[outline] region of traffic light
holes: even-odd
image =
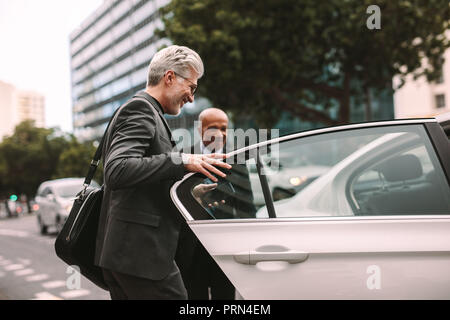
[[[10,196],[10,200],[15,202],[15,201],[19,200],[18,199],[17,195],[14,194]]]

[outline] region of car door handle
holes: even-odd
[[[251,251],[249,252],[238,253],[233,256],[235,261],[242,264],[253,265],[259,262],[274,261],[284,261],[293,264],[300,263],[304,261],[308,258],[309,254],[305,252],[295,251],[268,252]]]

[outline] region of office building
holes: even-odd
[[[145,88],[148,66],[154,54],[165,45],[170,45],[170,41],[158,38],[155,34],[155,29],[164,27],[159,17],[159,9],[171,0],[105,0],[70,36],[71,67],[74,134],[81,140],[93,140],[101,137],[111,116],[116,109],[136,92]],[[177,127],[184,124],[182,118],[178,119],[169,119],[169,123]],[[197,109],[191,105],[190,111]]]
[[[25,120],[33,120],[37,127],[45,127],[45,99],[43,95],[33,91],[17,89],[14,85],[0,81],[0,109],[1,113],[0,122],[0,142],[4,136],[13,134],[16,125]]]

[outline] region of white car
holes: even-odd
[[[201,174],[189,174],[171,188],[171,198],[190,227],[239,292],[244,299],[450,299],[450,143],[443,129],[435,119],[414,119],[364,123],[307,131],[264,142],[230,153],[229,162],[245,152],[245,163],[233,164],[241,168],[239,176],[233,173],[220,181],[219,186],[204,197],[217,199],[224,198],[223,206],[239,206],[242,201],[253,202],[253,206],[232,208],[235,215],[226,219],[215,216],[216,208],[192,196],[193,187],[205,182]],[[295,164],[289,167],[289,177],[313,176],[310,183],[279,199],[273,195],[277,179],[260,174],[270,161],[288,161]],[[256,202],[258,190],[263,190],[264,204]],[[258,166],[258,180],[250,173],[255,162]],[[232,188],[220,188],[221,183],[232,184]],[[277,148],[266,147],[277,144]],[[220,206],[222,201],[214,201]]]
[[[83,188],[84,178],[64,178],[43,182],[39,187],[35,199],[39,209],[36,213],[39,227],[41,234],[47,234],[49,227],[55,228],[58,233],[62,228],[69,214],[76,196]],[[95,181],[91,181],[91,186],[98,187],[98,185]]]

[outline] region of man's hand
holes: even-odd
[[[213,190],[217,187],[217,183],[213,183],[215,184],[200,184],[194,187],[192,191],[193,196],[196,197],[200,198],[204,196],[207,192],[209,192]]]
[[[200,184],[194,187],[192,191],[192,194],[197,202],[201,205],[204,205],[202,199],[205,194],[215,189],[218,185],[219,184],[215,183],[213,184]],[[212,203],[206,204],[209,208],[217,207],[221,204],[226,204],[225,200],[221,200],[220,202],[216,201]]]
[[[220,160],[227,158],[225,154],[205,154],[207,155],[199,154],[183,154],[187,159],[184,165],[187,170],[193,172],[198,172],[204,174],[208,178],[215,182],[219,180],[210,173],[213,173],[225,179],[226,174],[222,172],[214,166],[221,167],[227,169],[231,169],[231,165],[228,164]]]
[[[215,184],[200,184],[194,187],[192,191],[192,194],[197,201],[198,203],[202,204],[202,198],[206,193],[211,191],[215,189],[217,187],[217,183],[213,183]]]

